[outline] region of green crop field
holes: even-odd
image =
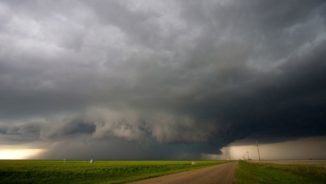
[[[0,184],[11,183],[58,183],[122,183],[173,173],[218,164],[224,163],[227,161],[193,161],[168,161],[97,161],[91,165],[88,161],[30,161],[32,160],[16,161],[2,160],[0,163]]]
[[[294,164],[290,165],[286,165],[267,163],[254,163],[250,162],[240,161],[237,168],[235,176],[235,184],[326,184],[326,167],[321,166],[307,165],[298,165]]]

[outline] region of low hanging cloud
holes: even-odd
[[[104,159],[109,158],[120,159],[118,152],[127,152],[120,158],[197,158],[203,153],[219,153],[220,148],[234,141],[248,137],[255,137],[262,140],[266,137],[274,137],[267,141],[277,142],[301,137],[326,135],[325,111],[326,101],[326,65],[324,61],[326,57],[326,4],[322,1],[242,1],[238,0],[224,1],[179,1],[149,2],[141,0],[105,1],[86,1],[82,0],[64,1],[19,1],[5,0],[0,2],[0,135],[3,144],[25,143],[34,144],[46,143],[49,150],[43,158],[59,158],[57,150],[70,148],[70,157],[85,158],[90,156],[75,150],[93,150],[84,145],[90,144],[94,146],[94,154]],[[130,156],[128,146],[133,148],[141,144],[146,144],[146,149],[138,149],[137,154]],[[166,148],[170,154],[160,151]]]

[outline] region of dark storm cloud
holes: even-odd
[[[10,143],[10,144],[14,143],[28,142],[32,142],[40,139],[40,126],[36,124],[22,124],[24,125],[14,126],[1,126],[0,129],[1,144],[6,144]]]
[[[67,123],[60,127],[55,131],[54,132],[47,135],[47,138],[55,139],[56,138],[64,138],[74,136],[79,136],[85,134],[93,134],[91,133],[95,132],[96,126],[92,123],[85,122],[77,120],[70,121],[72,122]]]
[[[322,135],[326,134],[325,116],[326,98],[325,94],[326,66],[324,61],[326,57],[325,11],[326,5],[323,1],[261,1],[257,0],[243,1],[238,0],[176,1],[153,2],[141,1],[34,1],[0,1],[0,119],[1,125],[0,134],[4,142],[9,142],[14,138],[19,142],[30,142],[45,141],[55,143],[46,157],[54,158],[57,151],[75,143],[78,149],[88,142],[100,149],[107,143],[107,149],[101,150],[106,153],[114,149],[117,150],[106,158],[128,158],[127,155],[119,157],[119,150],[127,153],[136,144],[144,143],[149,147],[129,158],[182,158],[193,158],[201,153],[218,153],[220,147],[245,137],[278,137],[277,141],[291,138]],[[163,154],[153,151],[151,156],[145,153],[152,149],[163,150],[166,147],[172,154]],[[70,150],[71,154],[77,156],[79,151]]]
[[[219,99],[213,98],[203,102],[200,107],[208,106],[215,110],[209,116],[213,116],[214,113],[221,113],[224,118],[230,122],[226,126],[229,130],[229,138],[233,135],[237,138],[257,134],[256,136],[294,137],[299,136],[325,135],[326,131],[324,107],[325,105],[325,94],[326,89],[323,84],[326,79],[325,73],[326,67],[324,60],[326,51],[325,41],[312,50],[308,55],[299,58],[297,57],[290,58],[288,62],[281,67],[279,73],[274,75],[260,76],[260,78],[253,81],[232,93],[227,94],[224,99]],[[204,116],[208,111],[203,112]]]

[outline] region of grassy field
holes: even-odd
[[[194,169],[211,165],[224,163],[227,161],[195,161],[195,164],[192,164],[192,161],[98,161],[92,164],[86,161],[26,161],[8,161],[4,160],[0,162],[0,184],[11,183],[34,183],[32,184],[41,183],[122,183],[147,178],[183,171]]]
[[[290,165],[267,163],[253,163],[242,161],[240,161],[235,175],[235,184],[326,184],[326,167],[317,166],[311,165]]]

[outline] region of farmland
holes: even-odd
[[[13,161],[7,160],[2,160],[0,163],[0,183],[80,183],[123,183],[147,178],[154,177],[177,172],[190,170],[216,164],[224,163],[227,161],[98,161],[92,164],[87,161],[44,161],[22,160],[17,160]]]
[[[318,161],[313,162],[293,161],[287,161],[259,162],[250,162],[240,161],[237,168],[235,176],[235,184],[273,184],[293,184],[291,183],[300,184],[326,184],[326,168],[324,162]]]
[[[204,167],[225,163],[229,161],[97,161],[91,164],[87,161],[59,161],[13,160],[2,160],[0,163],[0,183],[76,183],[101,183],[105,184],[116,183],[124,183],[134,181],[185,171],[192,170]],[[326,183],[326,168],[325,161],[295,161],[290,161],[247,161],[231,162],[237,165],[234,180],[234,184],[290,184],[294,183],[299,184],[322,184]],[[232,170],[225,170],[226,165],[221,165],[220,170],[226,171],[222,175],[216,166],[216,171],[207,173],[196,179],[201,183],[204,182],[204,176],[219,174],[222,181],[228,174]],[[191,177],[191,171],[187,174]]]

